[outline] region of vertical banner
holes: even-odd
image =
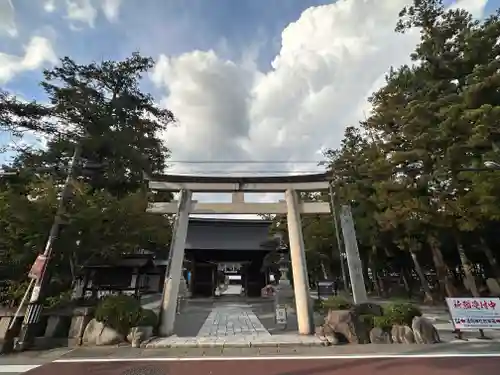
[[[47,256],[40,254],[42,255],[38,255],[29,272],[28,276],[29,278],[37,280],[41,278],[47,262],[48,258]]]

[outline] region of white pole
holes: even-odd
[[[18,308],[15,313],[13,318],[10,323],[8,329],[10,330],[13,326],[14,325],[16,320],[19,315],[20,311],[24,305],[26,301],[28,295],[34,283],[35,279],[33,278],[32,278],[28,286],[22,299]]]

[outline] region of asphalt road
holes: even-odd
[[[350,359],[342,358],[324,359],[320,358],[272,359],[215,359],[207,360],[202,358],[188,361],[177,360],[159,361],[112,361],[90,362],[51,363],[23,373],[29,375],[52,375],[56,374],[89,375],[184,375],[192,374],[201,375],[224,375],[228,374],[249,375],[386,375],[474,375],[478,374],[491,375],[498,373],[499,357],[465,357],[443,358],[413,358],[402,358]]]

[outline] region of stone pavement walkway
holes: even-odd
[[[164,338],[155,338],[142,344],[141,347],[152,348],[169,348],[202,347],[208,348],[213,347],[271,347],[297,345],[320,346],[324,343],[318,338],[314,336],[302,336],[295,333],[286,333],[278,335],[271,335],[259,319],[250,305],[243,303],[216,303],[209,314],[198,333],[195,337],[180,337],[176,335]]]
[[[256,335],[265,336],[270,336],[270,334],[262,324],[252,310],[251,306],[247,304],[236,304],[228,303],[226,304],[216,305],[206,320],[196,337],[215,337]]]

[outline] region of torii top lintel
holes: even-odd
[[[195,192],[282,192],[286,190],[291,189],[298,191],[320,191],[328,189],[330,181],[330,176],[326,173],[319,174],[296,175],[282,176],[247,176],[243,177],[229,176],[203,176],[181,175],[156,174],[149,177],[149,188],[153,190],[173,191],[188,190]]]

